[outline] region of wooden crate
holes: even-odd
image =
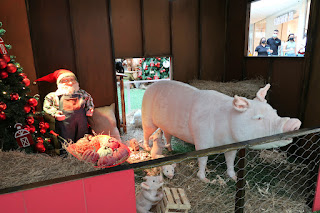
[[[181,212],[188,212],[188,211],[191,207],[190,203],[185,193],[184,189],[180,188],[172,188],[164,187],[164,191],[163,189],[164,194],[163,199],[157,204],[156,209],[157,213],[162,213]]]

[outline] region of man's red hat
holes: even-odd
[[[60,69],[55,71],[54,72],[40,78],[35,80],[36,81],[46,81],[50,83],[52,83],[56,82],[58,84],[61,79],[65,77],[70,76],[75,77],[76,80],[76,76],[69,70],[64,69]]]

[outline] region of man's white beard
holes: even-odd
[[[70,95],[79,90],[79,83],[77,82],[75,83],[71,86],[69,86],[62,84],[58,84],[57,87],[58,85],[58,90],[56,92],[57,95]]]

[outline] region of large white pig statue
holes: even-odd
[[[296,130],[300,128],[301,123],[298,119],[282,118],[278,116],[276,111],[266,102],[265,97],[270,86],[269,84],[262,88],[257,92],[256,97],[252,100],[237,96],[233,97],[228,96],[213,90],[200,90],[189,85],[176,81],[162,81],[149,86],[144,95],[142,106],[142,123],[144,134],[144,144],[147,149],[149,147],[148,142],[150,136],[157,128],[161,128],[168,143],[170,143],[172,135],[184,141],[195,145],[195,149],[199,150],[233,143],[276,134]],[[234,162],[236,154],[236,150],[225,153],[228,174],[231,178],[236,179],[236,175],[234,169]],[[208,157],[198,157],[199,165],[198,177],[205,182],[210,182],[205,176],[205,169]],[[287,145],[280,142],[279,146]],[[272,147],[277,147],[276,141]]]

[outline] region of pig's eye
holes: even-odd
[[[261,120],[265,117],[262,115],[256,115],[252,117],[252,119],[257,120]]]

